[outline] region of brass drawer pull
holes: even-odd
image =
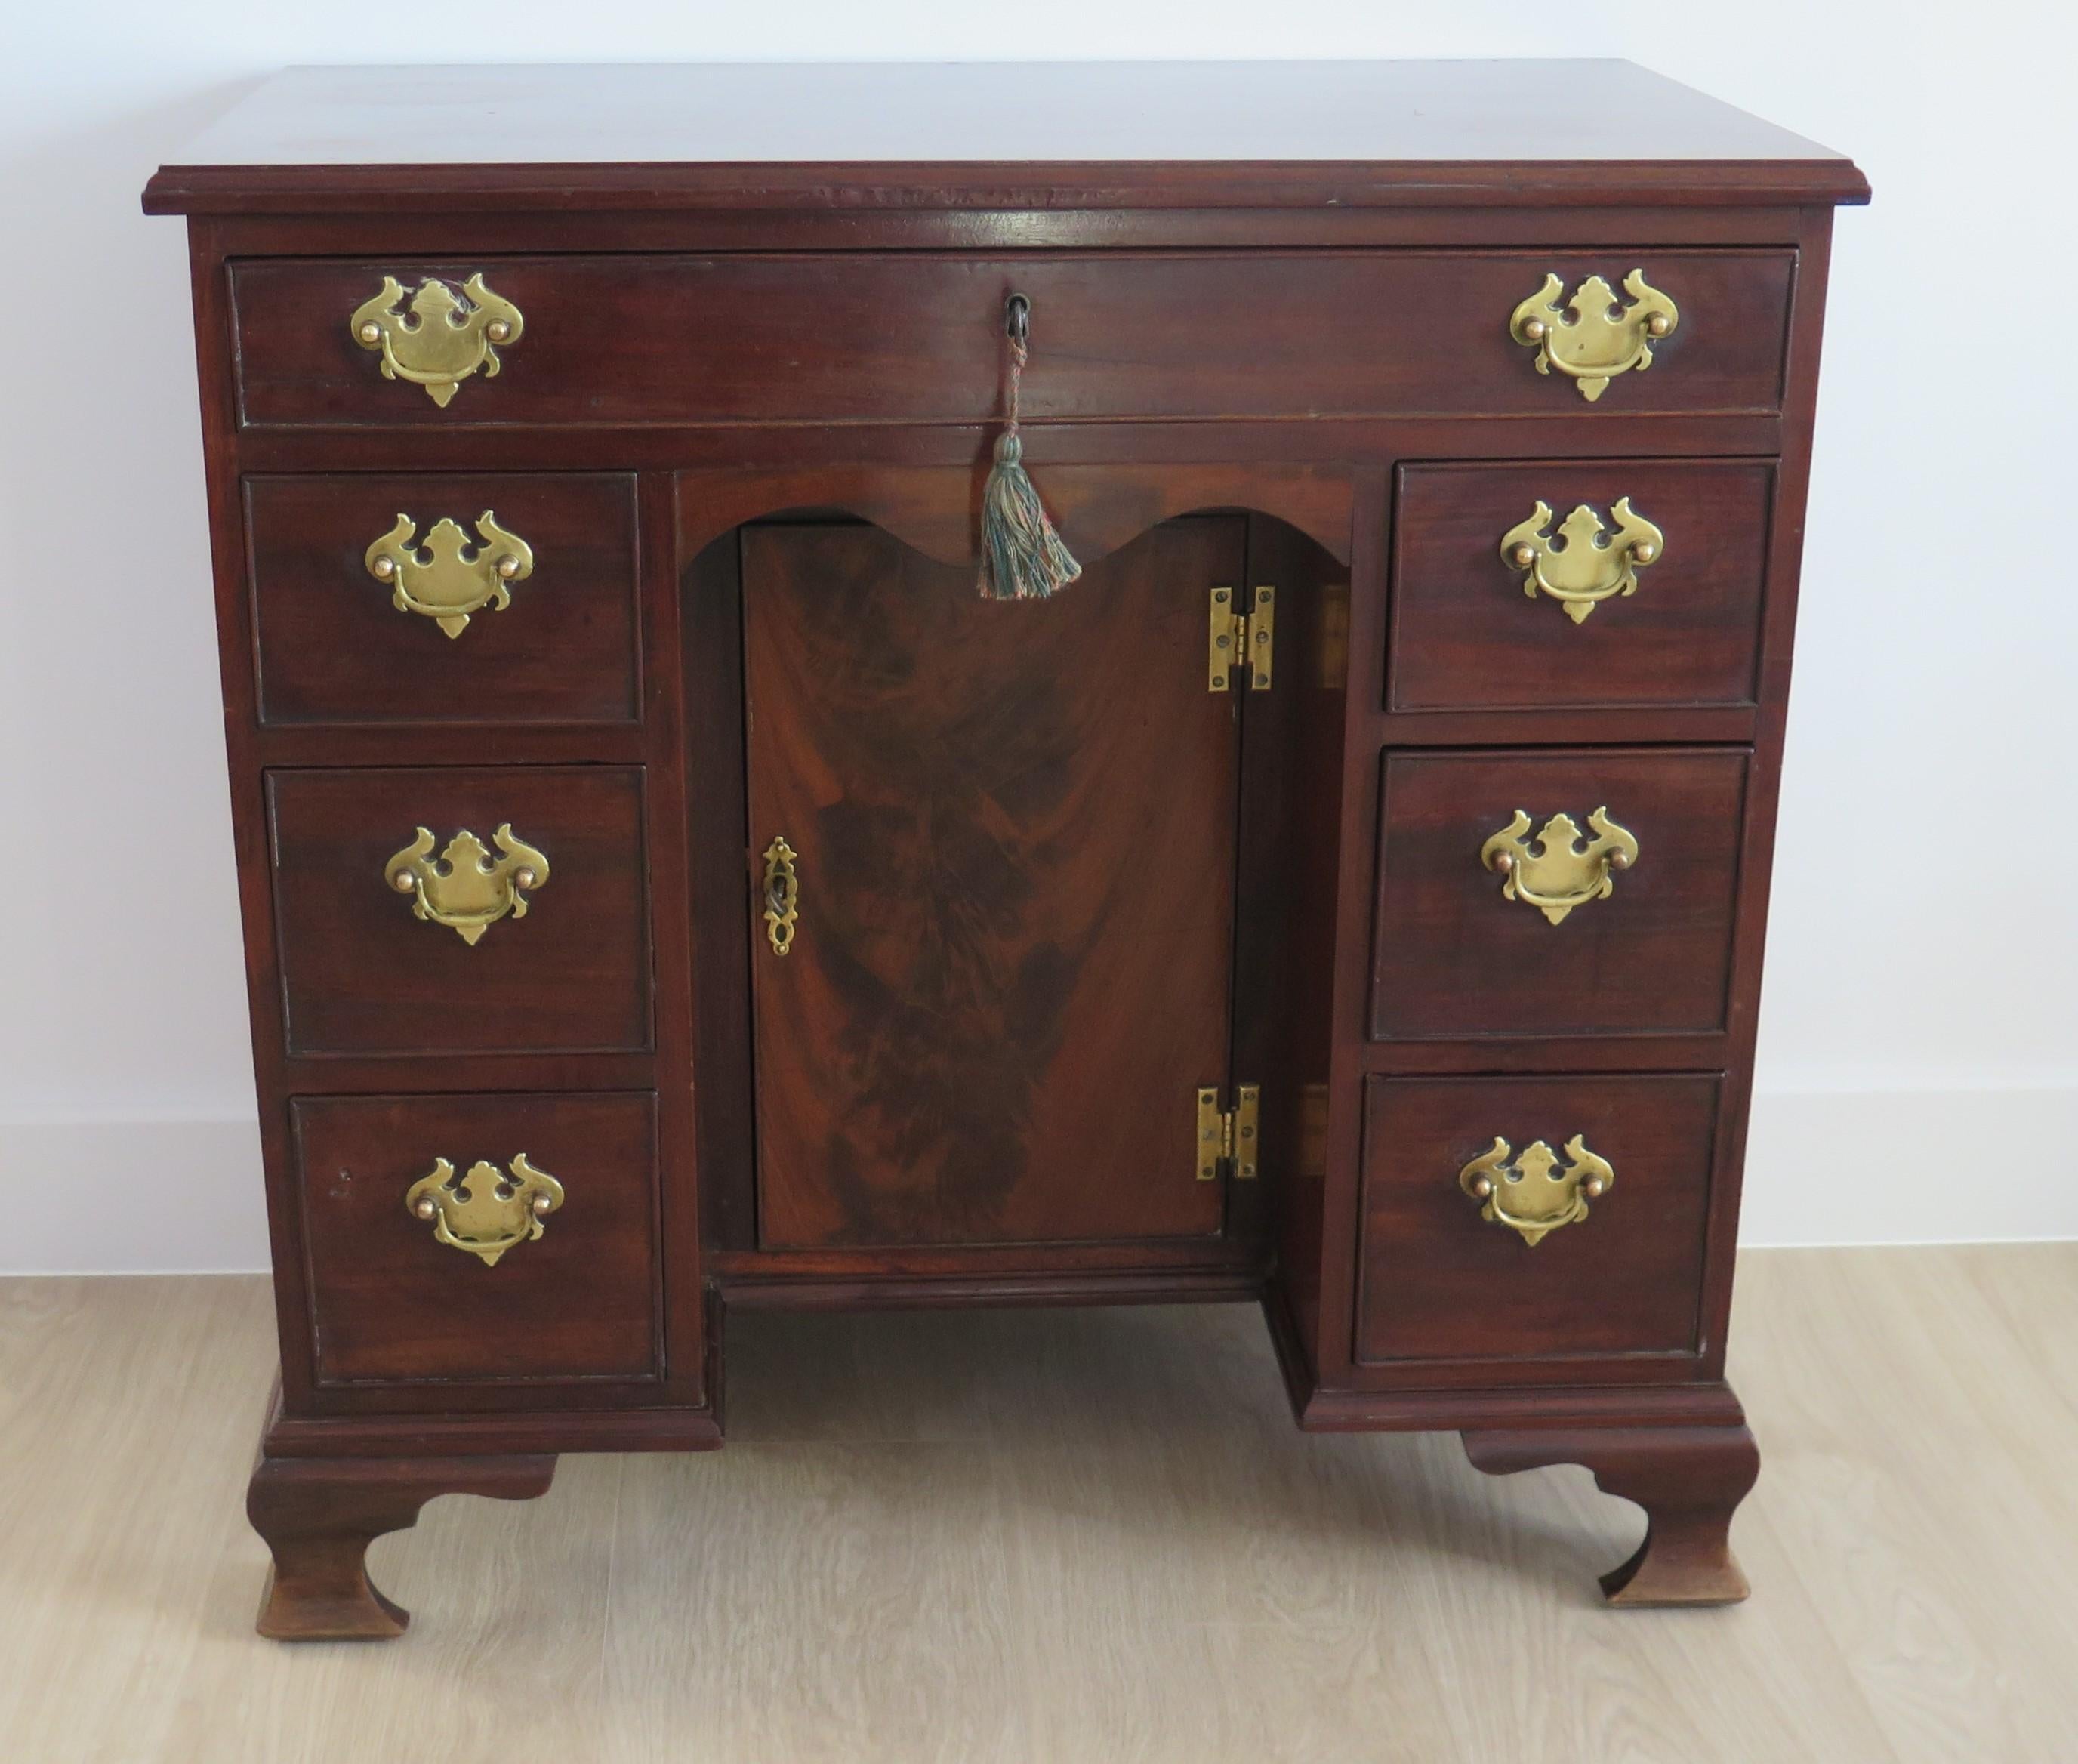
[[[1577,1133],[1565,1145],[1568,1163],[1560,1170],[1558,1157],[1542,1139],[1533,1142],[1511,1162],[1512,1149],[1508,1141],[1497,1136],[1488,1152],[1463,1166],[1457,1178],[1466,1195],[1483,1203],[1480,1217],[1515,1230],[1533,1247],[1550,1232],[1589,1217],[1589,1202],[1604,1196],[1614,1184],[1615,1174],[1609,1162],[1588,1149]]]
[[[1534,601],[1540,593],[1556,601],[1575,623],[1583,623],[1601,601],[1637,591],[1637,570],[1649,565],[1663,556],[1665,538],[1660,529],[1634,511],[1626,496],[1609,505],[1613,532],[1589,504],[1578,504],[1552,533],[1547,533],[1554,511],[1540,498],[1531,517],[1508,531],[1500,541],[1500,556],[1513,567],[1521,571],[1525,594]]]
[[[799,878],[796,867],[797,854],[782,836],[775,837],[764,852],[764,916],[769,942],[775,954],[783,957],[790,953],[798,920]]]
[[[472,550],[469,538],[457,522],[443,516],[419,540],[413,519],[400,511],[392,530],[368,548],[364,560],[369,575],[393,590],[393,603],[398,609],[433,619],[450,640],[459,636],[470,623],[470,615],[487,605],[503,611],[511,604],[510,585],[531,576],[534,565],[533,551],[525,541],[497,524],[492,511],[485,511],[474,523],[479,541]]]
[[[1517,306],[1510,319],[1509,334],[1517,344],[1536,349],[1535,366],[1541,374],[1556,371],[1575,382],[1585,400],[1597,401],[1613,378],[1634,369],[1643,371],[1653,364],[1652,342],[1672,334],[1680,319],[1673,301],[1645,281],[1642,269],[1634,269],[1625,277],[1624,287],[1632,300],[1626,307],[1600,275],[1589,277],[1566,299],[1560,277],[1548,272],[1542,289]]]
[[[405,309],[403,287],[394,277],[385,275],[382,291],[357,308],[350,318],[350,333],[360,348],[380,353],[383,377],[422,386],[438,407],[448,405],[462,381],[481,369],[487,378],[501,371],[498,348],[518,343],[524,332],[524,319],[517,307],[487,290],[481,272],[470,275],[459,295],[444,281],[429,277],[420,284]]]
[[[1537,907],[1553,926],[1560,924],[1574,908],[1613,893],[1614,873],[1628,868],[1638,857],[1638,841],[1632,833],[1609,818],[1605,807],[1596,807],[1588,818],[1596,837],[1588,841],[1572,816],[1563,811],[1550,817],[1532,840],[1525,838],[1533,826],[1529,815],[1518,808],[1508,827],[1486,840],[1480,853],[1483,866],[1504,877],[1503,897]]]
[[[436,1241],[478,1257],[486,1266],[494,1266],[506,1253],[520,1243],[540,1238],[545,1232],[544,1219],[562,1206],[565,1192],[556,1178],[530,1164],[524,1153],[511,1159],[509,1174],[490,1161],[478,1161],[459,1177],[449,1160],[438,1157],[432,1171],[411,1185],[405,1198],[407,1211],[418,1220],[433,1223]]]
[[[395,890],[412,895],[415,917],[454,929],[467,945],[474,945],[490,924],[508,915],[522,918],[528,910],[524,892],[545,885],[551,871],[545,853],[512,836],[510,823],[500,824],[491,838],[501,855],[494,859],[479,838],[465,828],[454,834],[437,860],[432,857],[436,836],[421,825],[411,845],[394,854],[385,866],[385,881]]]

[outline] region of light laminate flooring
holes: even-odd
[[[375,1580],[417,1617],[400,1641],[280,1646],[251,1633],[265,1555],[240,1510],[273,1349],[265,1283],[244,1277],[0,1281],[0,1757],[9,1764],[1027,1764],[1291,1760],[1548,1764],[1869,1764],[2078,1760],[2078,1246],[1749,1253],[1742,1260],[1732,1370],[1763,1446],[1763,1471],[1733,1532],[1755,1597],[1725,1611],[1606,1612],[1592,1582],[1634,1546],[1641,1518],[1571,1468],[1492,1480],[1472,1470],[1452,1436],[1302,1437],[1291,1427],[1258,1313],[1248,1307],[732,1319],[728,1446],[719,1454],[566,1457],[546,1499],[526,1504],[444,1498],[370,1552]]]

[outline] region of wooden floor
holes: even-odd
[[[732,1323],[729,1448],[702,1457],[566,1458],[548,1498],[524,1505],[449,1498],[371,1552],[377,1580],[419,1620],[400,1642],[279,1646],[250,1633],[265,1558],[240,1509],[271,1355],[263,1283],[208,1278],[0,1282],[0,1754],[14,1764],[745,1761],[745,1764],[1271,1760],[1578,1764],[2059,1761],[2078,1757],[2078,1245],[1926,1250],[1770,1252],[1746,1257],[1733,1365],[1766,1458],[1733,1536],[1756,1595],[1729,1611],[1604,1613],[1592,1582],[1633,1546],[1639,1517],[1571,1469],[1483,1478],[1449,1437],[1302,1438],[1291,1428],[1258,1316],[1249,1307],[818,1319],[739,1316]]]

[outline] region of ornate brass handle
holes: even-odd
[[[1680,319],[1673,301],[1645,281],[1642,269],[1635,269],[1625,277],[1624,289],[1633,298],[1626,307],[1602,277],[1596,275],[1582,282],[1569,299],[1563,298],[1563,283],[1556,273],[1547,273],[1542,288],[1517,307],[1510,319],[1510,335],[1518,344],[1537,349],[1535,365],[1540,374],[1556,371],[1575,381],[1585,400],[1597,401],[1613,378],[1634,368],[1642,372],[1653,363],[1652,341],[1671,335]]]
[[[1541,910],[1551,924],[1558,925],[1575,907],[1613,894],[1615,872],[1628,868],[1638,857],[1638,841],[1632,833],[1609,818],[1605,807],[1596,807],[1588,818],[1596,837],[1586,841],[1578,824],[1564,811],[1551,816],[1533,839],[1525,839],[1533,825],[1529,815],[1518,808],[1508,827],[1487,840],[1480,850],[1483,866],[1504,877],[1503,898],[1522,901]]]
[[[462,528],[453,519],[441,518],[419,540],[412,518],[400,512],[391,531],[368,548],[364,560],[369,575],[392,588],[395,607],[433,619],[450,639],[457,638],[469,623],[470,615],[489,604],[499,611],[511,605],[510,584],[531,576],[535,559],[528,543],[496,523],[492,511],[485,511],[474,523],[480,542],[473,548]]]
[[[763,916],[770,946],[777,955],[785,957],[791,950],[798,919],[799,880],[796,863],[798,856],[783,836],[775,837],[762,854],[765,865]]]
[[[491,837],[501,855],[494,860],[479,838],[466,828],[456,832],[436,861],[432,857],[436,836],[421,825],[411,845],[394,855],[385,866],[385,880],[395,890],[413,895],[413,915],[421,920],[448,926],[473,947],[492,924],[506,916],[524,917],[528,905],[524,892],[545,885],[550,874],[548,859],[539,849],[515,837],[508,823],[500,824]]]
[[[470,275],[459,294],[436,277],[422,281],[405,309],[403,288],[395,277],[386,274],[382,291],[356,309],[350,320],[350,332],[358,346],[381,355],[383,377],[422,386],[439,407],[449,404],[461,381],[481,369],[488,378],[501,371],[498,348],[518,343],[524,332],[524,319],[517,307],[487,290],[481,272]]]
[[[1540,498],[1531,517],[1509,530],[1500,540],[1500,556],[1512,566],[1522,571],[1523,591],[1533,601],[1540,592],[1558,602],[1575,624],[1583,623],[1601,601],[1637,591],[1637,570],[1654,563],[1663,553],[1664,536],[1657,527],[1634,512],[1626,496],[1610,505],[1613,533],[1588,504],[1578,505],[1553,533],[1546,534],[1554,511]]]
[[[1514,1229],[1533,1247],[1550,1232],[1589,1217],[1589,1201],[1600,1199],[1613,1186],[1616,1176],[1610,1164],[1587,1149],[1577,1133],[1564,1146],[1569,1162],[1559,1170],[1558,1157],[1542,1140],[1535,1141],[1510,1163],[1512,1148],[1505,1139],[1496,1136],[1488,1152],[1463,1166],[1457,1179],[1464,1193],[1482,1203],[1481,1218]]]
[[[479,1161],[459,1177],[449,1160],[438,1157],[433,1170],[411,1185],[405,1198],[407,1210],[420,1220],[432,1222],[437,1242],[477,1256],[488,1266],[494,1266],[511,1248],[544,1236],[544,1218],[563,1205],[565,1191],[555,1177],[532,1166],[523,1153],[511,1159],[509,1175],[491,1162]]]

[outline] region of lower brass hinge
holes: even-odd
[[[1233,669],[1245,664],[1250,669],[1250,690],[1255,691],[1268,690],[1271,684],[1274,642],[1275,589],[1260,586],[1254,589],[1252,608],[1245,613],[1237,607],[1235,590],[1221,586],[1211,590],[1208,690],[1223,692],[1231,690]]]
[[[1235,1108],[1222,1111],[1216,1088],[1200,1087],[1196,1092],[1196,1178],[1200,1182],[1216,1181],[1224,1170],[1237,1180],[1254,1180],[1258,1176],[1260,1086],[1252,1084],[1237,1086]]]

